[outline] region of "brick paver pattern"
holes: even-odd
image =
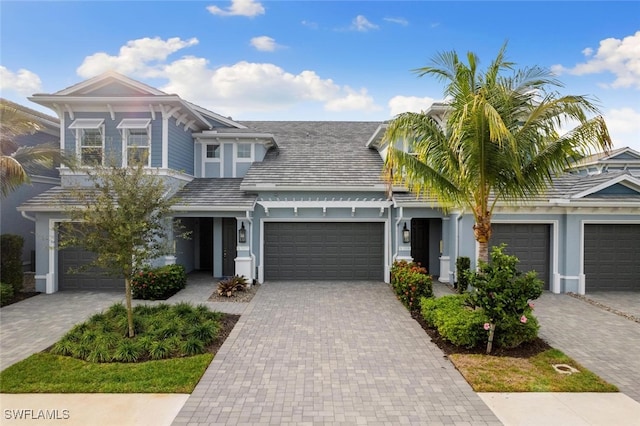
[[[374,282],[266,282],[256,295],[176,419],[174,425],[195,425],[250,424],[254,425],[349,424],[353,425],[444,424],[472,425],[501,424],[393,295],[387,284]]]

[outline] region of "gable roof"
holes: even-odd
[[[96,76],[78,83],[56,92],[53,95],[61,96],[86,95],[93,91],[110,83],[117,82],[134,90],[143,95],[158,95],[156,96],[168,95],[167,93],[121,74],[112,70],[109,70]]]
[[[245,190],[270,190],[277,189],[300,190],[369,190],[383,191],[386,187],[382,179],[383,161],[377,151],[364,147],[367,141],[379,125],[379,122],[280,122],[242,122],[248,127],[256,131],[273,134],[278,144],[278,148],[272,148],[262,162],[253,163],[242,182],[241,188]]]

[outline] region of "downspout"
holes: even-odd
[[[21,214],[24,218],[29,220],[33,222],[36,222],[36,218],[31,216],[27,215],[26,211],[21,211]]]
[[[257,280],[257,273],[254,277],[256,266],[256,258],[254,253],[253,236],[254,231],[253,226],[253,222],[249,211],[246,211],[246,219],[250,226],[251,231],[249,234],[249,242],[251,262],[251,270],[252,280]]]

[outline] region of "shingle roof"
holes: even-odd
[[[70,189],[65,188],[58,186],[56,186],[41,193],[26,201],[18,207],[18,210],[25,211],[60,211],[72,206],[78,205],[79,201]]]
[[[256,199],[256,195],[246,193],[240,189],[241,178],[196,178],[190,182],[173,196],[178,199],[174,210],[208,210],[233,209],[238,208],[243,210],[248,209],[252,209]]]
[[[346,187],[366,189],[373,188],[380,189],[385,185],[381,177],[383,166],[383,161],[378,152],[364,146],[379,125],[379,122],[277,122],[241,122],[253,130],[270,133],[274,135],[279,148],[270,150],[263,162],[255,162],[244,177],[241,188],[246,189],[277,187],[342,189]]]

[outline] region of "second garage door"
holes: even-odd
[[[586,292],[605,290],[624,291],[640,291],[640,224],[586,224],[584,228],[584,267]]]
[[[295,222],[289,223],[267,222],[264,229],[264,270],[266,280],[384,280],[384,224],[355,222],[343,223],[309,223]]]
[[[520,261],[517,268],[522,271],[527,271],[534,270],[538,273],[538,277],[545,282],[545,289],[549,289],[550,271],[550,225],[546,224],[492,224],[493,234],[491,240],[491,246],[498,245],[505,242],[507,245],[505,252],[511,255],[515,255]]]

